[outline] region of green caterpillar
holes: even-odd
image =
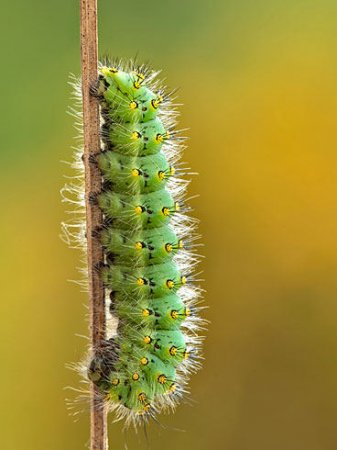
[[[167,408],[174,408],[185,392],[189,374],[200,367],[200,338],[196,333],[203,323],[198,314],[199,289],[193,285],[193,271],[198,259],[193,252],[195,221],[184,214],[187,209],[183,199],[187,181],[183,178],[184,172],[179,162],[183,139],[175,130],[177,113],[170,97],[155,79],[157,74],[144,67],[106,62],[100,65],[98,82],[91,92],[98,98],[101,117],[101,152],[92,162],[98,165],[102,174],[102,192],[90,199],[98,204],[104,215],[104,226],[94,233],[104,249],[105,263],[99,270],[111,300],[110,313],[119,321],[115,333],[107,339],[106,349],[90,361],[87,373],[102,393],[110,409],[116,410],[118,418],[126,418],[127,422],[136,424]]]

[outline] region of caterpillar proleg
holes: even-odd
[[[199,314],[200,288],[195,285],[198,259],[195,248],[197,221],[188,215],[189,208],[186,202],[186,170],[180,160],[185,140],[177,128],[177,112],[174,95],[167,90],[158,79],[158,73],[147,67],[133,62],[111,61],[107,59],[100,64],[98,79],[91,89],[91,95],[98,99],[100,116],[100,151],[89,161],[101,172],[101,190],[90,196],[89,201],[99,206],[103,216],[103,225],[94,230],[93,236],[102,248],[104,256],[103,264],[96,268],[105,287],[108,309],[108,333],[103,348],[98,352],[92,349],[86,372],[88,379],[97,387],[108,409],[115,412],[116,419],[125,419],[126,425],[137,425],[148,421],[162,411],[174,409],[188,391],[187,385],[190,374],[200,368],[202,338],[197,333],[204,326]],[[68,238],[73,237],[85,247],[85,224],[79,223],[79,232],[73,233],[71,224],[64,227]],[[80,187],[67,186],[66,190],[77,195],[82,209],[84,205],[81,179],[79,175]],[[82,164],[80,149],[73,167],[81,171]],[[81,96],[81,85],[76,80],[73,85],[79,101]]]

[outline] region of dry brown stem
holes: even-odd
[[[89,287],[89,300],[91,343],[94,352],[101,348],[105,337],[105,298],[104,287],[99,275],[97,268],[103,261],[103,252],[100,243],[93,236],[93,231],[99,228],[102,224],[102,213],[97,204],[89,201],[91,195],[100,192],[102,183],[100,171],[90,159],[90,155],[97,155],[100,150],[99,123],[99,108],[97,99],[90,94],[90,88],[97,79],[98,66],[97,11],[97,0],[80,0],[81,23],[80,27],[81,35],[82,90],[83,100],[84,152],[85,178],[86,220]],[[108,450],[107,435],[107,426],[106,411],[102,404],[102,398],[92,383],[91,386],[91,421],[90,450]]]

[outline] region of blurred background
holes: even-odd
[[[191,184],[190,195],[201,194],[192,204],[201,220],[205,260],[202,265],[210,325],[205,348],[205,366],[191,381],[193,405],[183,404],[174,415],[160,417],[163,428],[154,423],[148,430],[151,449],[291,450],[332,450],[337,448],[337,211],[337,144],[336,121],[337,99],[337,3],[333,0],[185,0],[116,2],[99,0],[99,33],[101,53],[130,57],[135,55],[161,69],[170,87],[179,87],[182,128],[188,127],[189,146],[184,158],[199,175]],[[84,448],[88,440],[88,415],[85,411],[75,423],[66,410],[65,398],[73,395],[63,387],[78,386],[78,377],[64,367],[66,363],[81,359],[87,342],[75,334],[86,335],[86,295],[66,280],[76,279],[79,255],[59,240],[60,223],[67,216],[59,194],[66,168],[60,161],[70,159],[74,133],[72,118],[65,113],[70,102],[69,73],[79,74],[79,9],[77,1],[13,0],[1,6],[1,131],[0,178],[1,206],[1,367],[0,376],[1,404],[1,450],[75,450]],[[130,450],[148,448],[143,432],[123,434],[121,424],[110,424],[110,449],[124,449],[125,439]]]

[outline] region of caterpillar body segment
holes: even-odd
[[[153,192],[164,188],[168,180],[174,174],[174,168],[169,165],[166,158],[161,152],[154,155],[140,157],[136,156],[132,157],[123,155],[116,152],[104,152],[99,159],[99,166],[105,179],[111,183],[111,187],[114,192],[135,194]]]
[[[126,297],[133,295],[134,298],[141,298],[145,296],[151,298],[162,297],[172,292],[176,292],[184,284],[188,281],[181,273],[175,262],[167,262],[165,263],[139,267],[133,267],[112,265],[108,265],[102,269],[102,277],[107,287],[114,292],[118,292]]]
[[[170,97],[156,80],[156,73],[147,68],[108,63],[100,66],[98,82],[92,92],[99,100],[101,119],[101,136],[102,150],[95,160],[102,174],[102,191],[92,200],[97,202],[104,215],[104,225],[95,235],[104,249],[105,263],[99,270],[110,299],[110,313],[119,322],[115,334],[107,340],[106,351],[93,357],[88,367],[88,377],[100,390],[111,410],[115,410],[118,418],[125,418],[127,424],[137,424],[166,409],[174,409],[186,391],[189,374],[199,368],[201,338],[196,335],[202,321],[198,316],[198,288],[193,285],[193,272],[197,257],[185,245],[185,240],[194,241],[195,221],[184,214],[184,192],[188,182],[177,175],[176,166],[180,157],[181,140],[175,130],[177,113]]]
[[[165,190],[160,190],[146,194],[139,194],[133,195],[121,194],[110,191],[106,191],[99,195],[98,200],[98,204],[108,219],[112,220],[116,228],[131,229],[155,228],[164,225],[168,225],[170,221],[170,217],[178,211],[179,205],[173,198],[169,192]]]
[[[116,123],[114,127],[110,127],[108,135],[109,140],[114,151],[123,155],[134,156],[139,156],[139,157],[156,154],[160,151],[164,143],[169,137],[169,132],[164,127],[162,123],[159,119],[155,118],[148,122],[140,123]]]
[[[118,317],[127,317],[129,325],[136,327],[137,330],[140,327],[145,329],[164,330],[170,330],[179,329],[190,315],[191,313],[189,309],[177,294],[171,293],[166,296],[158,298],[149,298],[149,297],[138,299],[135,301],[126,303],[123,299],[123,295],[118,295],[118,293],[114,293],[114,299],[113,310]]]
[[[183,242],[170,227],[163,226],[152,229],[141,229],[134,231],[129,231],[117,229],[109,227],[105,229],[101,232],[101,241],[107,251],[112,257],[115,265],[121,265],[126,264],[136,267],[162,263],[172,260],[173,256],[182,248]]]

